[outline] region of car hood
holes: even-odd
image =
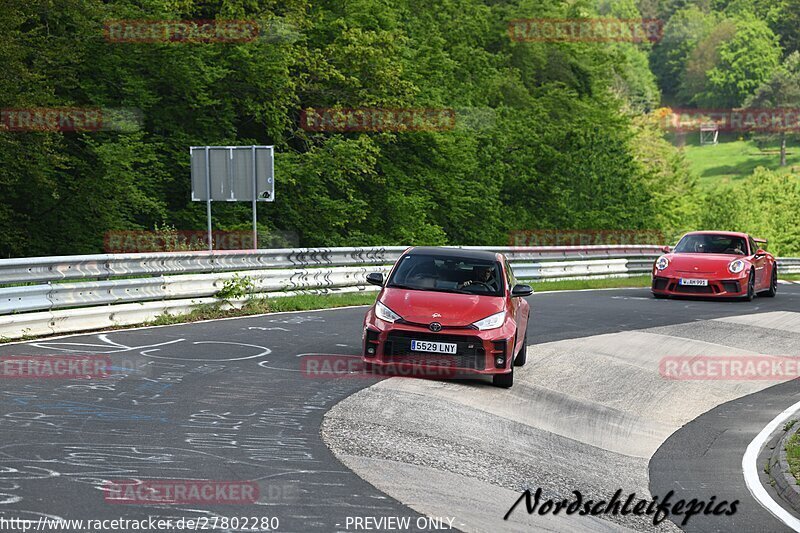
[[[391,288],[385,288],[380,301],[402,317],[405,321],[426,324],[433,322],[438,322],[445,326],[466,326],[505,309],[505,298],[496,296],[457,294],[424,290],[414,290]]]
[[[737,259],[746,260],[746,256],[742,256],[723,254],[697,253],[680,253],[666,255],[669,261],[669,270],[691,273],[706,273],[727,272],[728,266],[731,262]]]

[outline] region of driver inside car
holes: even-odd
[[[467,287],[473,284],[485,285],[493,291],[497,289],[494,283],[494,269],[491,267],[473,267],[473,279],[465,281],[459,284],[459,288]]]

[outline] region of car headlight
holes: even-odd
[[[380,302],[377,302],[375,308],[375,313],[378,318],[387,322],[394,322],[402,318],[399,315],[386,306]]]
[[[656,268],[660,271],[661,271],[667,268],[669,264],[669,260],[666,256],[662,256],[657,259],[657,260],[655,264]]]
[[[728,268],[730,272],[735,274],[739,273],[743,271],[746,265],[745,265],[744,261],[740,260],[734,260],[729,264]]]
[[[502,326],[505,320],[506,312],[502,311],[480,320],[471,325],[475,327],[480,330],[485,330],[494,329]]]

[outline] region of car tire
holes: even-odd
[[[514,373],[513,371],[514,365],[510,365],[511,369],[508,373],[502,374],[497,374],[493,375],[492,382],[494,386],[502,388],[508,388],[512,387],[513,383]]]
[[[526,362],[527,358],[527,330],[524,338],[522,346],[519,352],[516,356],[513,362],[514,366],[524,366]]]
[[[768,297],[775,297],[777,293],[778,287],[778,283],[777,266],[773,266],[772,274],[771,279],[770,286],[768,290],[761,293],[761,295]]]
[[[752,301],[755,296],[755,276],[753,271],[751,269],[748,279],[748,285],[747,294],[743,298],[744,301]]]

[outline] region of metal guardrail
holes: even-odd
[[[778,258],[778,269],[779,273],[784,273],[791,274],[800,273],[800,258]]]
[[[31,258],[24,267],[19,259],[0,260],[0,285],[34,280],[38,285],[0,287],[0,315],[25,312],[162,300],[213,297],[235,276],[246,275],[255,294],[314,289],[332,289],[366,285],[365,276],[370,271],[387,271],[406,247],[357,248],[171,253]],[[658,251],[655,246],[491,248],[508,256],[521,278],[534,279],[627,274],[646,271]],[[68,281],[94,278],[100,281]]]
[[[215,296],[231,279],[246,276],[253,293],[273,296],[301,292],[343,292],[372,289],[366,285],[366,274],[375,271],[387,272],[406,247],[382,247],[378,248],[330,248],[245,251],[189,252],[48,257],[0,260],[0,336],[13,338],[28,334],[56,333],[139,322],[176,309],[188,309],[197,304],[219,301]],[[468,249],[482,249],[505,253],[511,262],[518,279],[533,280],[576,279],[632,276],[650,273],[653,261],[662,253],[660,246],[617,246],[549,247],[462,247]],[[800,258],[781,258],[778,265],[781,272],[800,272]]]
[[[392,264],[407,247],[274,249],[251,251],[180,252],[42,257],[0,260],[0,285],[38,283],[84,279],[110,279],[122,277],[228,272],[280,268],[328,267],[362,265],[381,265]],[[485,249],[506,253],[510,260],[533,260],[578,259],[592,257],[621,257],[659,253],[659,246],[632,245],[628,246],[547,247],[514,248],[510,247],[463,247],[467,249]]]
[[[178,252],[131,254],[105,254],[78,256],[42,257],[0,260],[0,285],[27,283],[37,283],[84,279],[110,279],[122,277],[168,275],[243,271],[276,268],[329,267],[355,265],[376,265],[393,263],[406,247],[383,248],[280,249],[252,251]]]

